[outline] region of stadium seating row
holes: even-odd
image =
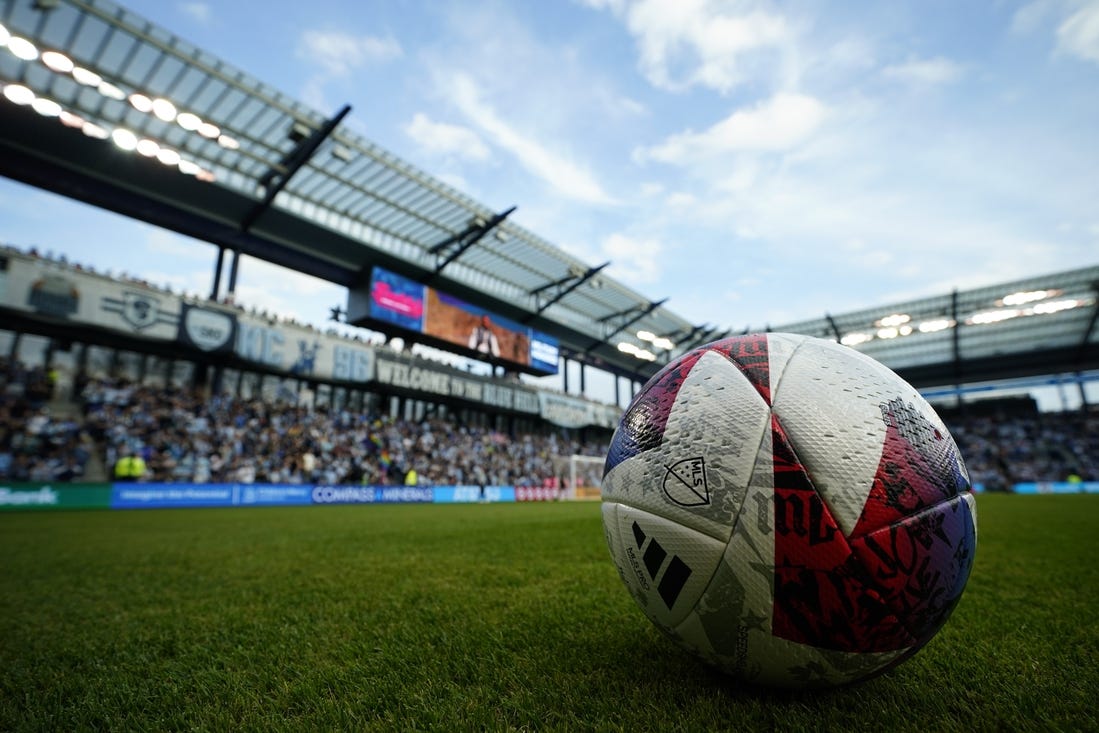
[[[87,382],[79,396],[81,408],[75,415],[52,415],[48,404],[51,388],[49,372],[0,359],[0,481],[66,481],[86,479],[90,463],[107,467],[105,479],[132,480],[129,468],[114,472],[123,457],[138,456],[145,462],[140,480],[198,483],[217,482],[255,483],[403,484],[414,470],[417,484],[543,485],[561,477],[560,456],[604,454],[606,441],[584,443],[562,432],[511,435],[437,419],[411,421],[346,410],[310,409],[295,405],[221,395],[209,398],[198,391],[138,385],[121,380],[99,379]],[[1019,482],[1099,480],[1099,415],[1076,412],[1036,414],[1032,416],[975,416],[952,418],[949,425],[975,482],[989,490],[1006,489]]]

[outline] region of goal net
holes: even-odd
[[[601,480],[605,461],[603,457],[576,455],[560,458],[563,464],[557,473],[564,481],[564,490],[561,495],[563,499],[576,500],[598,500],[601,495]]]

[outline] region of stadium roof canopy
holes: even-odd
[[[864,310],[790,324],[774,329],[837,340],[881,361],[919,388],[1083,372],[1099,369],[1099,266],[1083,268]]]
[[[0,23],[0,106],[0,174],[346,286],[361,287],[377,264],[559,337],[565,354],[628,376],[640,375],[647,360],[655,360],[654,336],[683,345],[717,335],[714,328],[697,326],[601,272],[602,266],[584,262],[507,219],[509,211],[489,208],[383,150],[342,124],[348,107],[329,116],[303,104],[108,0],[28,0],[4,3]]]

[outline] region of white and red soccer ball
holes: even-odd
[[[975,505],[968,474],[952,437],[932,408],[910,385],[875,360],[834,342],[792,334],[770,333],[730,338],[695,349],[676,359],[647,383],[624,414],[609,449],[602,486],[602,514],[606,540],[623,582],[651,621],[681,645],[722,670],[746,682],[787,687],[836,686],[869,677],[910,657],[933,637],[955,608],[971,571],[976,543]]]

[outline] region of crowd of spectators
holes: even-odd
[[[607,440],[584,443],[561,432],[510,435],[487,428],[460,425],[448,419],[401,420],[375,413],[338,408],[309,408],[290,403],[238,398],[228,394],[210,396],[193,389],[156,387],[112,379],[94,379],[83,383],[73,412],[51,412],[53,377],[49,371],[0,358],[0,480],[31,481],[84,480],[93,457],[109,479],[199,483],[213,482],[262,483],[404,484],[412,471],[420,485],[542,485],[564,476],[561,457],[572,455],[605,456]],[[1080,412],[955,416],[946,420],[974,481],[991,490],[1008,489],[1017,482],[1099,480],[1099,413]],[[140,458],[139,476],[114,472],[123,459]]]
[[[984,415],[955,417],[946,421],[957,443],[973,482],[983,484],[987,490],[1008,490],[1017,483],[1060,481],[1099,481],[1099,413],[1093,410],[1087,413],[1077,412]]]
[[[412,471],[417,484],[541,485],[557,476],[561,466],[553,459],[574,454],[601,455],[607,443],[585,444],[557,433],[508,435],[491,429],[463,426],[441,419],[410,421],[346,409],[308,408],[289,403],[237,398],[225,393],[210,398],[195,390],[141,386],[114,380],[92,380],[82,389],[86,429],[104,449],[104,464],[115,467],[122,457],[139,456],[145,465],[143,480],[203,483],[208,482],[358,484],[401,484],[409,482]]]
[[[70,481],[82,479],[95,447],[80,417],[51,414],[49,403],[55,388],[56,375],[41,367],[28,367],[19,362],[0,357],[0,480],[31,481]]]

